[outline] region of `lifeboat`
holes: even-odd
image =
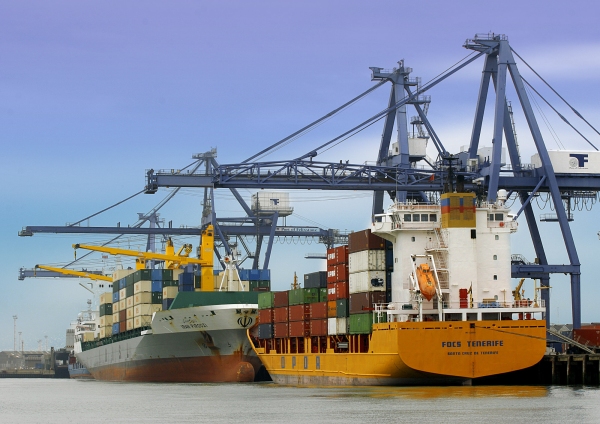
[[[422,295],[429,301],[431,300],[436,293],[435,281],[433,273],[428,264],[422,264],[418,266],[416,271],[418,284]]]

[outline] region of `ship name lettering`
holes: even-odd
[[[442,342],[442,347],[449,348],[460,348],[461,346],[461,342],[459,341],[450,341],[446,342]]]
[[[187,324],[182,324],[179,326],[183,329],[202,328],[207,328],[208,326],[204,323],[191,323]]]
[[[488,347],[503,346],[503,340],[489,340],[485,341],[467,341],[468,347]]]

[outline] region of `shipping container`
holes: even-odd
[[[293,305],[313,303],[319,301],[319,297],[320,289],[318,288],[300,288],[302,289],[289,290],[289,305]]]
[[[124,320],[119,323],[119,332],[121,333],[127,331],[126,320]],[[123,312],[125,312],[124,310]]]
[[[365,313],[359,314],[350,315],[348,321],[349,319],[348,330],[349,334],[370,334],[372,326],[372,313]]]
[[[189,284],[183,285],[179,284],[181,285],[178,285],[178,291],[181,292],[194,292],[194,286],[193,284]]]
[[[328,290],[326,286],[325,288],[321,288],[319,291],[319,302],[326,302],[328,299]]]
[[[148,281],[152,280],[151,273],[152,269],[140,269],[142,270],[137,270],[133,275],[134,283],[147,280]]]
[[[154,304],[162,304],[163,297],[162,292],[152,292],[151,295],[151,303]]]
[[[151,279],[151,280],[155,281],[156,280],[161,281],[163,280],[162,271],[164,270],[160,269],[152,269],[150,273]]]
[[[270,309],[260,309],[258,312],[258,323],[261,324],[269,323],[273,323],[274,319],[274,311],[271,307]]]
[[[346,264],[348,263],[348,245],[343,245],[335,248],[327,249],[327,265]]]
[[[124,300],[127,296],[127,292],[126,288],[124,288],[119,291],[119,300]]]
[[[120,320],[119,313],[118,311],[116,312],[113,311],[112,318],[113,326],[116,322],[117,324]]]
[[[327,271],[319,271],[317,272],[309,273],[304,275],[304,285],[303,283],[304,288],[326,288],[327,278]]]
[[[112,303],[112,293],[110,292],[104,292],[106,293],[101,293],[99,298],[99,302],[100,306],[102,304]]]
[[[365,292],[361,293],[356,293],[350,294],[349,303],[349,314],[360,314],[366,311],[370,311],[374,309],[374,304],[381,304],[386,303],[386,296],[385,292]]]
[[[349,294],[371,291],[385,291],[385,271],[362,271],[364,272],[353,273],[349,275]]]
[[[288,317],[289,311],[287,305],[286,307],[282,307],[274,308],[273,317],[273,321],[277,323],[280,322],[286,322],[288,321]]]
[[[360,251],[365,250],[383,250],[385,246],[385,240],[378,236],[374,234],[372,234],[370,228],[359,232],[350,233],[348,239],[348,250],[349,254]]]
[[[134,295],[133,300],[133,305],[145,304],[149,304],[154,303],[156,303],[152,301],[154,293],[150,292],[142,292]],[[162,293],[160,293],[161,295],[161,304],[162,302]]]
[[[310,305],[300,304],[302,305],[294,305],[290,306],[288,311],[289,321],[302,321],[309,318],[310,310]]]
[[[128,279],[126,277],[119,280],[119,290],[125,289],[127,287],[127,283]],[[131,278],[132,280],[132,277]]]
[[[328,301],[327,304],[327,310],[328,318],[333,318],[337,316],[337,301],[335,300],[331,301]]]
[[[184,273],[186,272],[179,274],[178,281],[180,286],[181,285],[193,285],[194,283],[194,274],[192,273]]]
[[[127,317],[127,311],[125,307],[124,309],[119,311],[119,322],[123,322],[126,321]]]
[[[100,327],[99,330],[99,338],[102,339],[111,335],[112,333],[112,327]],[[106,330],[109,329],[109,331]]]
[[[124,311],[127,307],[126,298],[123,298],[119,301],[119,305],[118,310],[120,311]]]
[[[348,269],[350,273],[354,273],[366,271],[386,271],[386,250],[364,250],[362,251],[356,252],[349,254],[349,262]]]
[[[134,273],[127,275],[125,278],[126,283],[125,288],[131,286],[132,288],[135,281],[134,280]]]
[[[128,286],[125,288],[126,296],[127,297],[133,296],[135,294],[134,291],[134,286],[133,284],[130,286]]]
[[[288,322],[281,322],[277,323],[274,323],[273,326],[274,331],[273,331],[275,339],[276,338],[284,338],[288,337]]]
[[[347,334],[347,328],[348,322],[346,317],[341,318],[328,318],[328,335],[340,335]]]
[[[134,319],[132,318],[126,320],[126,327],[127,331],[133,330],[134,328]]]
[[[336,313],[335,317],[339,318],[343,318],[348,316],[349,314],[349,300],[347,299],[338,299],[336,302]]]
[[[306,321],[302,320],[303,321],[295,321],[289,322],[289,326],[288,329],[289,333],[289,337],[306,337],[310,335],[310,331],[311,329],[310,325],[310,321]]]
[[[99,306],[99,314],[101,317],[105,315],[112,315],[112,303],[104,303]]]
[[[127,320],[135,318],[134,317],[134,308],[132,307],[126,309],[126,318]]]
[[[169,310],[174,299],[172,298],[163,298],[162,306],[162,310]]]
[[[289,304],[288,291],[282,291],[280,292],[274,292],[274,296],[273,305],[275,307],[279,307],[288,306]]]
[[[112,297],[113,303],[114,304],[118,303],[120,299],[119,300],[120,295],[119,297],[119,292],[117,291],[118,292],[114,292]]]
[[[99,320],[99,326],[101,327],[112,326],[113,323],[112,314],[110,315],[101,316]]]
[[[177,286],[175,287],[170,286],[168,287],[164,287],[162,290],[163,300],[166,299],[174,299],[178,292],[179,291]]]
[[[134,306],[134,318],[138,316],[145,315],[151,315],[155,312],[158,312],[162,310],[162,304],[154,304],[142,303],[144,304],[139,304]]]
[[[267,292],[263,293],[259,293],[258,296],[258,308],[261,309],[269,309],[273,308],[274,304],[274,293],[272,292]]]
[[[139,281],[135,283],[134,284],[134,295],[139,293],[146,292],[151,292],[152,290],[152,281],[146,280],[142,280],[144,281]]]
[[[134,306],[134,296],[130,296],[125,299],[126,303],[126,308],[130,308]],[[136,296],[138,296],[137,294]]]
[[[373,319],[374,323],[386,323],[387,321],[387,313],[383,312],[383,313],[380,314],[380,313],[373,314]]]
[[[590,347],[600,347],[600,329],[592,325],[588,326],[583,325],[582,328],[573,330],[573,339],[578,342],[582,344],[586,345]]]
[[[152,319],[151,315],[139,315],[141,316],[134,317],[134,328],[147,327],[151,325],[151,321]]]
[[[114,335],[118,334],[120,329],[119,327],[119,323],[117,322],[112,325],[112,335]]]
[[[270,324],[259,324],[258,329],[258,338],[261,339],[269,339],[273,338],[273,324],[268,323]]]
[[[163,288],[166,287],[178,287],[179,285],[179,281],[177,280],[163,280],[162,282]]]
[[[334,284],[335,288],[335,300],[347,298],[349,297],[349,284],[346,282],[338,282]]]
[[[326,336],[327,334],[328,328],[328,319],[326,318],[324,319],[318,319],[310,320],[310,335],[313,336]]]
[[[120,306],[120,302],[116,302],[118,303],[114,303],[112,308],[112,312],[113,314],[117,312],[119,312],[120,309],[119,304]]]
[[[327,302],[319,302],[315,303],[312,303],[309,305],[310,309],[310,315],[309,315],[311,320],[318,319],[326,319],[328,314],[327,307]]]
[[[328,268],[327,275],[327,283],[333,283],[341,281],[347,281],[349,272],[348,271],[348,264],[338,264],[336,265],[328,265],[327,270]]]

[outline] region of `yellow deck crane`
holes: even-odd
[[[66,275],[76,276],[78,277],[87,278],[91,280],[95,280],[106,281],[112,283],[113,279],[109,276],[92,273],[87,272],[83,271],[79,271],[63,268],[54,267],[43,265],[35,265],[34,269],[41,269],[55,272],[60,273]]]
[[[169,240],[166,247],[166,253],[145,252],[102,246],[98,246],[79,244],[73,244],[73,249],[84,249],[106,253],[113,255],[120,255],[136,257],[136,269],[145,269],[147,261],[156,260],[160,260],[165,261],[165,269],[175,269],[185,265],[194,264],[200,265],[201,269],[201,291],[214,291],[213,270],[213,262],[214,230],[212,225],[208,225],[206,229],[202,231],[201,242],[199,253],[199,258],[190,258],[189,255],[192,250],[192,246],[188,244],[182,246],[177,253],[175,253],[173,243]]]

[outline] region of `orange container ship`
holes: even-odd
[[[276,383],[300,385],[362,385],[467,384],[473,379],[510,372],[533,366],[542,359],[546,348],[546,323],[543,317],[545,306],[540,300],[512,299],[510,236],[518,228],[502,201],[477,205],[473,193],[449,193],[442,195],[440,205],[424,205],[413,203],[395,203],[386,214],[377,215],[370,230],[351,234],[348,247],[328,250],[327,295],[321,302],[327,301],[327,333],[323,331],[322,319],[310,316],[304,318],[308,325],[266,321],[274,314],[264,311],[258,327],[250,336],[254,350]],[[259,309],[273,309],[276,297],[278,308],[286,307],[284,299],[292,299],[291,290],[289,295],[266,293],[259,294]],[[343,284],[347,285],[349,293],[341,296],[335,290]],[[283,331],[284,326],[302,331]],[[338,270],[341,265],[347,266],[347,272]]]

